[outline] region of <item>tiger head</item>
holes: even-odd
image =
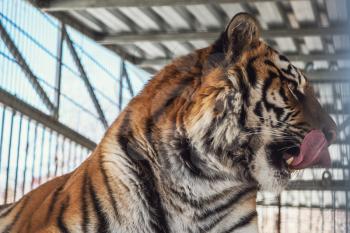
[[[295,67],[287,58],[273,49],[260,39],[260,30],[257,21],[249,15],[242,12],[233,18],[220,38],[212,45],[210,53],[206,59],[207,67],[202,69],[203,75],[194,87],[188,102],[184,119],[186,132],[192,144],[200,154],[205,154],[205,158],[195,160],[207,165],[208,171],[215,170],[225,172],[235,171],[235,175],[255,181],[263,190],[280,191],[286,186],[294,170],[302,169],[317,165],[330,166],[330,156],[327,148],[336,138],[336,124],[322,108],[316,98],[312,87],[309,81],[302,71]]]

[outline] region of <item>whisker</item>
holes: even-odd
[[[286,150],[297,147],[295,146],[287,146],[289,147],[284,147],[279,149],[279,151]]]

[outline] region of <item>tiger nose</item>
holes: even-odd
[[[335,142],[337,133],[337,126],[335,122],[330,115],[324,112],[321,115],[321,121],[320,128],[324,134],[328,142],[328,145],[330,145]]]

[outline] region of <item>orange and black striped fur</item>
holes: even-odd
[[[334,130],[335,124],[319,105],[305,76],[284,57],[270,47],[259,38],[260,30],[254,18],[243,13],[235,16],[217,41],[212,45],[176,60],[162,69],[128,105],[109,129],[91,156],[73,172],[54,179],[27,194],[17,202],[0,209],[0,232],[53,233],[81,232],[156,233],[208,232],[223,233],[257,233],[256,193],[258,189],[280,191],[288,182],[291,172],[282,156],[281,149],[296,150],[305,134],[311,129]]]

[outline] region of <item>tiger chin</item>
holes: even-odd
[[[71,173],[53,179],[27,194],[17,202],[0,208],[0,232],[120,232],[124,233],[149,232],[164,233],[197,232],[216,232],[257,233],[256,195],[259,189],[279,192],[286,186],[293,171],[314,166],[330,166],[330,156],[327,148],[335,140],[336,126],[334,122],[317,101],[310,83],[302,72],[292,65],[288,59],[267,45],[260,37],[260,29],[255,19],[248,14],[240,13],[233,18],[219,38],[210,46],[177,59],[162,69],[128,105],[108,130],[100,143],[87,160]]]

